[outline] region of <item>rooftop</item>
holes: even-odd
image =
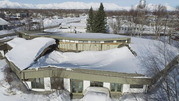
[[[165,57],[163,56],[168,56],[168,55],[164,55],[166,51],[168,54],[169,52],[169,57],[170,56],[167,61],[167,64],[176,56],[179,54],[179,53],[178,49],[170,45],[162,43],[162,42],[154,40],[138,38],[131,37],[131,42],[128,47],[124,46],[124,47],[103,51],[85,51],[77,53],[71,52],[65,52],[65,53],[58,51],[54,51],[41,57],[35,63],[35,57],[38,57],[41,52],[45,49],[44,44],[47,48],[49,46],[48,41],[44,41],[47,39],[48,40],[53,40],[52,38],[47,38],[43,40],[36,42],[35,40],[39,39],[41,38],[37,38],[30,40],[19,39],[23,41],[24,42],[18,42],[20,40],[15,39],[9,42],[13,42],[15,44],[18,44],[14,48],[5,55],[12,58],[8,58],[12,62],[22,70],[28,67],[28,69],[40,68],[53,67],[61,68],[74,69],[83,69],[92,70],[107,71],[124,73],[128,73],[141,74],[145,75],[148,71],[146,71],[146,67],[144,63],[144,61],[148,61],[151,57],[155,57],[157,63],[156,65],[162,69],[164,69],[164,62],[166,62],[164,59]],[[90,33],[86,34],[80,33],[76,33],[78,34],[46,34],[49,36],[63,37],[80,38],[114,38],[124,38],[127,36],[123,36],[111,34],[106,34]],[[40,33],[38,34],[34,34],[39,36],[41,35],[44,36],[45,33]],[[137,56],[134,56],[131,50],[136,52]],[[27,65],[25,61],[30,60]],[[31,54],[26,54],[26,52],[29,53],[29,49]],[[42,44],[43,43],[42,47],[38,44]],[[16,63],[17,59],[20,62]],[[12,41],[16,40],[18,41],[16,42]],[[32,59],[31,56],[34,56]],[[52,42],[54,45],[54,41]],[[32,51],[37,50],[34,52]],[[22,67],[20,66],[23,65]]]

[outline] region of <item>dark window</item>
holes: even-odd
[[[143,85],[130,85],[130,88],[143,88]]]
[[[3,30],[3,28],[0,24],[0,30]]]
[[[110,88],[111,92],[121,92],[122,84],[116,83],[111,83],[110,86],[111,84]]]
[[[83,87],[83,82],[84,81],[80,80],[71,79],[71,89],[72,93],[82,93]]]
[[[91,81],[90,84],[91,87],[103,87],[103,82],[101,82]]]
[[[113,40],[108,40],[110,41],[104,41],[104,43],[113,43]]]
[[[61,78],[56,78],[54,77],[50,79],[51,81],[51,88],[54,89],[63,89],[63,79]]]
[[[111,91],[115,91],[115,83],[111,83],[111,88],[110,86]]]
[[[32,88],[44,88],[44,78],[36,78],[30,83],[32,84]]]
[[[127,40],[117,40],[117,42],[125,42]]]

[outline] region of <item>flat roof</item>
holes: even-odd
[[[112,34],[96,33],[38,33],[36,34],[27,34],[30,36],[45,36],[58,39],[74,40],[90,40],[98,41],[113,40],[129,40],[130,38],[130,37],[119,35]]]

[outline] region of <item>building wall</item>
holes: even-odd
[[[26,81],[22,82],[28,87],[26,88],[36,91],[51,91],[54,89],[51,89],[51,86],[50,77],[46,77],[45,79],[44,77],[44,89],[32,88],[31,81]],[[130,88],[130,84],[122,84],[121,93],[123,94],[126,93],[143,93],[147,91],[147,85],[143,85],[143,88]],[[70,93],[71,91],[71,86],[70,79],[68,78],[64,78],[64,88],[68,90]],[[87,80],[83,80],[83,93],[86,89],[86,88],[90,87],[90,81]],[[111,83],[105,82],[103,82],[103,87],[105,87],[109,89],[110,92],[111,89]],[[119,93],[121,92],[116,92],[117,91],[113,92],[111,91],[112,94]]]
[[[70,92],[71,92],[70,81],[70,79],[68,78],[64,78],[64,88],[66,89]]]
[[[83,93],[85,89],[90,86],[90,81],[84,80],[83,83]]]
[[[141,93],[146,92],[147,88],[147,85],[143,85],[143,88],[130,88],[130,84],[123,84],[122,91],[122,93]]]
[[[118,46],[122,44],[123,43],[101,43],[103,42],[99,43],[82,43],[68,42],[59,42],[58,48],[63,51],[102,51],[111,49],[118,48]]]

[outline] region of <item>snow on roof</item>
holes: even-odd
[[[123,48],[118,48],[105,51],[86,51],[78,53],[69,52],[63,53],[58,51],[54,51],[46,56],[43,57],[38,60],[38,62],[31,67],[29,68],[34,68],[52,66],[62,68],[77,68],[86,69],[101,70],[117,72],[134,73],[139,72],[137,73],[142,73],[142,69],[139,64],[139,62],[135,57],[130,51],[127,47],[121,47]]]
[[[50,38],[46,38],[40,37],[42,38],[37,38],[30,40],[26,40],[18,38],[16,38],[13,40],[9,42],[8,43],[13,46],[16,46],[5,55],[9,61],[13,62],[18,68],[22,70],[30,66],[38,56],[42,53],[44,49],[51,45],[56,43],[54,39]]]
[[[163,59],[161,50],[165,50],[169,53],[171,54],[170,59],[167,59],[169,63],[179,52],[175,47],[168,45],[166,45],[166,49],[161,49],[165,46],[162,42],[153,40],[138,38],[136,38],[132,37],[132,41],[130,45],[131,49],[137,53],[137,56],[134,56],[130,50],[126,47],[119,48],[103,51],[85,51],[78,53],[69,52],[63,53],[58,51],[54,51],[51,53],[47,55],[40,58],[37,63],[30,67],[31,69],[33,68],[37,68],[42,67],[40,68],[51,66],[61,68],[71,68],[90,69],[94,70],[111,71],[115,72],[134,73],[144,74],[146,73],[146,69],[143,64],[141,60],[144,57],[146,62],[149,56],[156,56],[158,60],[164,61]],[[161,65],[161,61],[157,61],[162,69],[166,66]]]
[[[67,38],[71,38],[86,39],[103,39],[118,38],[126,38],[126,36],[111,34],[97,33],[56,33],[52,34],[46,33],[39,33],[37,34],[31,34],[34,35],[44,35],[57,36]]]
[[[12,40],[6,43],[10,46],[13,47],[17,46],[27,40],[23,39],[24,38],[17,38],[19,37],[15,38]]]
[[[5,20],[1,18],[0,19],[0,25],[8,25],[9,23]]]
[[[119,38],[124,37],[124,36],[112,34],[108,34],[98,33],[78,33],[74,34],[67,33],[59,35],[63,37],[74,38],[82,38],[86,39],[84,38],[88,39],[92,39],[90,38],[95,39],[102,39],[109,38],[107,39],[112,38]]]
[[[15,32],[12,30],[1,30],[0,32],[0,36],[1,35],[13,34]]]

